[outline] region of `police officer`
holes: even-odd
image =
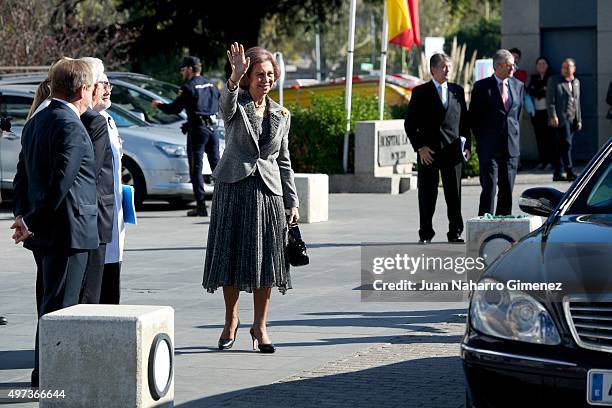
[[[189,163],[190,178],[197,203],[197,207],[186,214],[190,216],[208,216],[205,200],[203,171],[203,155],[206,153],[211,169],[214,170],[219,160],[219,138],[212,130],[213,120],[212,116],[218,112],[219,100],[219,90],[215,85],[200,75],[202,67],[200,59],[194,56],[187,56],[179,66],[181,75],[187,82],[181,88],[178,96],[173,102],[166,104],[158,100],[152,100],[152,106],[159,109],[168,114],[176,114],[185,109],[187,116],[187,121],[181,128],[183,132],[187,134],[187,152]]]

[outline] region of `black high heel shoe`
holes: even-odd
[[[240,320],[238,320],[238,323],[236,328],[234,332],[234,338],[232,339],[226,338],[228,339],[222,338],[221,337],[218,341],[218,346],[219,350],[230,349],[231,349],[234,344],[236,339],[237,331],[240,325]]]
[[[250,330],[250,334],[252,338],[253,345],[253,349],[255,352],[258,348],[261,353],[274,353],[275,351],[275,347],[272,343],[268,344],[263,344],[259,343],[258,339],[255,337],[253,329],[251,328]]]

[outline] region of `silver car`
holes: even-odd
[[[123,170],[123,183],[133,185],[136,191],[136,204],[140,205],[146,199],[167,201],[178,209],[193,201],[193,192],[189,177],[188,165],[185,142],[187,138],[174,127],[152,125],[139,119],[121,107],[114,104],[107,112],[112,116],[116,123],[123,142],[124,155],[122,160]],[[11,132],[3,132],[0,142],[0,172],[1,188],[10,195],[18,157],[21,148],[20,136],[37,87],[29,85],[0,85],[0,115],[10,117],[12,126]],[[207,182],[205,189],[208,194],[212,193],[210,170],[207,160],[204,160],[203,173]],[[219,129],[221,153],[224,148],[224,133]]]

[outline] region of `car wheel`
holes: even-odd
[[[167,200],[169,204],[172,209],[179,210],[185,209],[194,201],[192,200],[185,199],[179,198],[172,198]]]
[[[134,187],[135,193],[134,201],[137,209],[141,208],[146,195],[146,185],[142,171],[134,161],[128,157],[124,156],[122,159],[122,184]]]

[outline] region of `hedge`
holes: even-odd
[[[295,104],[286,106],[291,112],[291,126],[289,138],[289,145],[293,168],[296,172],[338,174],[343,172],[342,165],[343,147],[345,128],[345,101],[344,96],[313,96],[311,106],[307,109]],[[356,122],[367,120],[377,120],[379,116],[378,109],[378,97],[372,97],[354,96],[352,100],[348,169],[349,173],[353,171],[354,141],[354,126]],[[475,142],[473,142],[473,154],[469,161],[463,166],[463,177],[477,176],[479,171],[478,160],[475,151]],[[407,105],[386,107],[384,118],[389,119],[404,119]]]
[[[291,111],[291,126],[289,138],[289,144],[293,170],[297,172],[338,174],[343,172],[342,163],[345,128],[345,101],[344,96],[313,96],[311,106],[306,109],[294,104],[286,107]],[[356,122],[367,120],[377,120],[379,116],[378,109],[378,98],[373,97],[353,96],[352,103],[350,127],[349,164],[349,173],[353,168],[354,138],[354,127]],[[385,120],[390,118],[389,112],[385,112]]]

